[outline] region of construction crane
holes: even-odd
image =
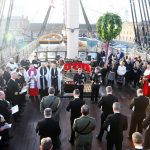
[[[92,28],[87,16],[84,8],[81,0],[80,1],[81,7],[85,21],[87,29],[89,33],[92,33]]]
[[[38,32],[38,37],[42,35],[43,35],[44,32],[48,21],[51,10],[52,7],[54,7],[53,2],[54,4],[54,0],[51,0],[51,3],[48,9],[45,17],[42,25],[39,33]]]
[[[48,9],[45,17],[42,25],[39,34],[38,32],[38,37],[42,35],[43,35],[44,32],[46,27],[47,23],[50,13],[52,7],[54,7],[53,4],[54,0],[52,0],[51,3],[51,4]],[[85,21],[87,29],[89,33],[92,33],[92,28],[87,16],[84,8],[81,0],[80,1],[81,7]]]

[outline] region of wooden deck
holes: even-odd
[[[39,138],[36,134],[35,131],[36,123],[43,118],[39,111],[39,102],[33,102],[35,103],[27,102],[26,108],[25,109],[24,114],[20,122],[13,127],[13,133],[14,137],[10,142],[10,146],[6,149],[9,150],[39,150]],[[60,117],[61,135],[61,137],[60,135],[62,145],[61,146],[61,150],[74,150],[74,146],[73,148],[68,141],[68,139],[70,136],[70,130],[69,113],[65,110],[68,103],[71,99],[67,98],[63,98],[65,99],[62,99],[62,108]],[[86,104],[88,104],[90,108],[90,115],[96,118],[96,128],[93,134],[94,136],[93,141],[92,150],[105,150],[106,148],[106,141],[104,137],[102,142],[101,143],[96,140],[95,135],[99,132],[100,124],[100,111],[96,105],[90,103],[90,99],[85,98]],[[135,93],[136,92],[130,89],[126,88],[119,91],[118,89],[114,89],[114,94],[118,96],[121,103],[122,113],[128,116],[128,120],[130,120],[130,116],[131,112],[128,106]],[[130,144],[127,138],[127,132],[125,132],[125,134],[123,144],[123,150],[131,149],[131,142]]]

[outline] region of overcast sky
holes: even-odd
[[[131,22],[131,16],[130,5],[129,0],[82,0],[85,10],[89,19],[90,23],[96,23],[99,17],[100,16],[106,12],[113,12],[119,14],[122,18],[124,20],[130,20]],[[50,1],[51,0],[14,0],[14,3],[13,16],[22,16],[20,15],[28,16],[30,21],[33,22],[43,22],[43,20],[46,14]],[[55,8],[52,9],[49,20],[49,23],[52,23],[63,22],[63,0],[55,0]],[[80,10],[80,23],[84,23],[83,14],[82,16],[81,8]],[[11,0],[6,0],[9,1]]]

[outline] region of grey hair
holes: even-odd
[[[54,87],[50,87],[48,91],[49,94],[55,94],[55,88]]]
[[[112,87],[111,86],[107,86],[106,89],[106,93],[112,93]]]
[[[84,115],[88,115],[89,113],[89,109],[88,105],[83,105],[81,108],[81,113]]]
[[[48,117],[52,115],[52,109],[51,108],[48,108],[44,109],[44,114],[47,118]]]
[[[113,110],[120,111],[120,103],[118,102],[114,102],[113,105]]]
[[[142,134],[138,132],[134,132],[132,135],[132,139],[133,143],[140,144],[144,143],[143,142],[143,138]]]
[[[47,138],[44,138],[41,140],[41,144],[42,150],[51,150],[51,149],[53,145],[52,146],[52,141],[50,137],[45,137]]]

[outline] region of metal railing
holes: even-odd
[[[0,51],[0,67],[4,66],[9,60],[9,59],[13,57],[16,61],[18,63],[21,59],[25,58],[27,59],[36,48],[39,44],[38,41],[39,40],[36,40],[30,43],[26,46],[18,50],[16,47],[11,47],[3,49]]]

